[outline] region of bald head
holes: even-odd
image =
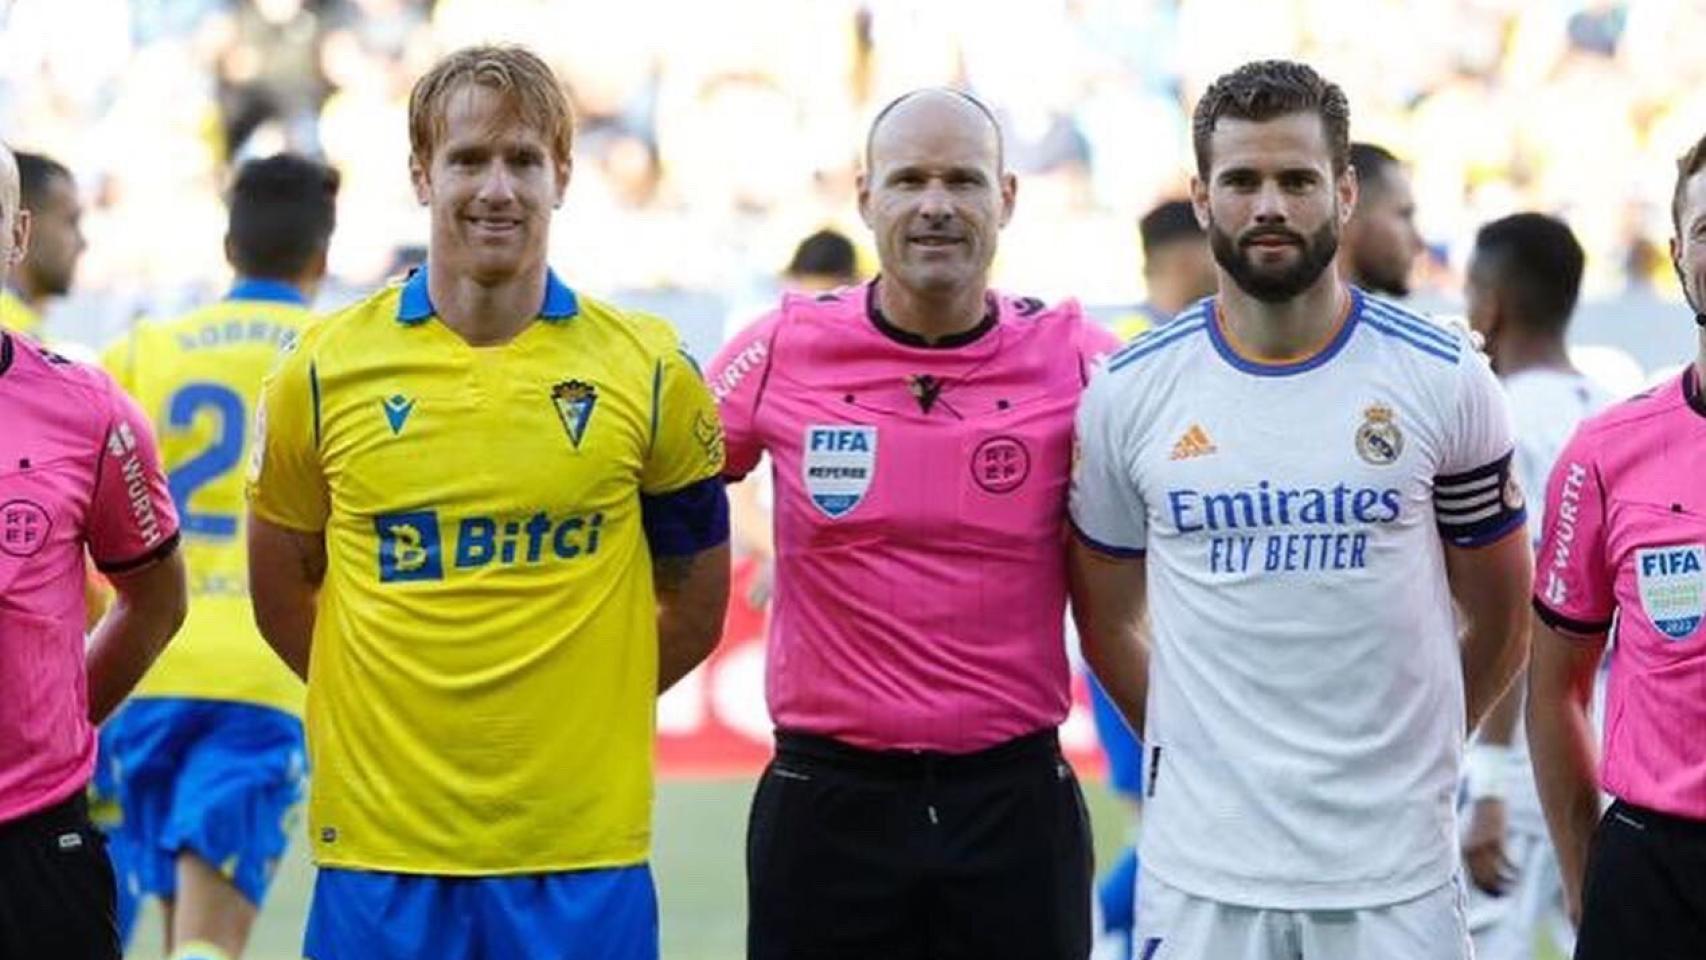
[[[11,216],[18,210],[20,203],[20,179],[16,160],[11,150],[0,143],[0,217],[9,221]]]
[[[16,267],[27,247],[29,215],[21,210],[21,195],[19,174],[15,158],[10,150],[0,144],[0,285],[4,285],[12,269]]]
[[[912,129],[940,123],[970,124],[982,128],[993,150],[997,172],[1004,172],[1004,154],[1000,127],[992,111],[980,100],[968,93],[945,87],[933,87],[914,90],[901,95],[884,106],[874,118],[868,131],[866,147],[866,169],[871,170],[875,163],[877,151],[896,135],[889,127],[899,127],[903,137]]]

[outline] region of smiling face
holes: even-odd
[[[570,176],[569,158],[555,156],[547,133],[525,123],[511,98],[499,89],[467,81],[445,96],[443,118],[429,158],[411,157],[411,173],[418,198],[431,208],[433,262],[457,276],[467,276],[484,285],[496,284],[545,262],[552,212],[561,202]]]
[[[941,91],[926,91],[903,100],[880,119],[869,140],[868,169],[859,180],[860,214],[874,232],[884,277],[914,293],[929,296],[951,295],[984,286],[997,246],[998,235],[1011,216],[1017,187],[1013,175],[1002,172],[999,133],[989,118],[962,97]]]
[[[1335,174],[1323,123],[1313,112],[1295,112],[1264,121],[1221,118],[1211,134],[1212,161],[1205,178],[1193,178],[1192,194],[1199,221],[1204,224],[1217,263],[1242,291],[1264,302],[1278,303],[1291,300],[1316,283],[1332,263],[1338,248],[1339,233],[1356,201],[1355,177],[1348,170]]]

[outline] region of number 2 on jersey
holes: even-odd
[[[237,535],[238,519],[235,514],[191,511],[189,501],[196,491],[226,475],[241,460],[246,424],[246,416],[243,399],[236,391],[219,384],[199,382],[186,385],[171,396],[168,412],[168,426],[176,432],[189,429],[202,409],[213,409],[219,421],[213,443],[168,473],[169,492],[180,517],[181,529],[188,535],[227,538]]]

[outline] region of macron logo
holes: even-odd
[[[387,421],[394,436],[399,434],[413,408],[415,401],[398,394],[382,400],[382,405]]]

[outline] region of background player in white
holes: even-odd
[[[1477,234],[1465,289],[1470,325],[1484,338],[1485,349],[1506,390],[1515,426],[1514,472],[1523,490],[1535,493],[1529,504],[1531,544],[1538,542],[1542,518],[1542,491],[1555,460],[1581,419],[1611,401],[1609,395],[1571,364],[1565,340],[1579,291],[1585,257],[1568,224],[1540,213],[1519,213],[1485,224]],[[1461,847],[1470,883],[1468,919],[1479,960],[1518,960],[1532,956],[1539,935],[1567,952],[1575,939],[1564,908],[1562,888],[1519,723],[1525,683],[1520,677],[1487,715],[1469,749],[1466,767],[1470,807]]]
[[[1458,891],[1453,797],[1465,731],[1503,691],[1523,658],[1531,564],[1520,495],[1510,477],[1510,422],[1494,375],[1462,335],[1340,283],[1333,267],[1340,232],[1357,197],[1348,159],[1348,106],[1341,90],[1301,63],[1252,62],[1214,82],[1196,108],[1194,201],[1220,268],[1220,295],[1116,353],[1088,390],[1079,417],[1080,456],[1072,494],[1074,599],[1087,658],[1148,745],[1136,943],[1143,960],[1182,958],[1458,958],[1472,955]],[[1148,601],[1153,652],[1143,649],[1138,628]],[[1452,614],[1455,599],[1466,630],[1460,644]]]

